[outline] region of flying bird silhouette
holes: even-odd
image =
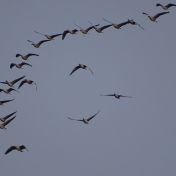
[[[17,117],[15,116],[11,118],[6,120],[5,122],[1,123],[0,124],[0,129],[7,129],[6,126],[7,125],[13,120]]]
[[[62,39],[63,41],[68,33],[72,34],[76,34],[78,31],[77,29],[72,29],[74,30],[65,30],[62,35]]]
[[[36,33],[44,36],[45,37],[47,38],[45,39],[51,40],[55,39],[57,37],[62,35],[62,33],[58,34],[50,35],[41,33],[37,31],[33,31]]]
[[[22,80],[18,87],[18,89],[22,87],[23,85],[27,83],[27,84],[31,85],[35,85],[36,87],[36,92],[37,90],[37,86],[36,82],[32,81],[34,80],[25,79],[23,80]]]
[[[166,4],[168,5],[163,5],[159,3],[157,3],[156,6],[160,6],[163,10],[167,10],[171,7],[176,6],[176,4],[170,3]]]
[[[42,44],[46,42],[51,41],[52,40],[47,40],[49,39],[45,40],[42,40],[37,43],[34,42],[30,40],[26,40],[30,43],[31,43],[31,46],[32,44],[35,48],[39,48]]]
[[[9,94],[13,91],[19,92],[17,90],[11,87],[9,88],[5,89],[1,89],[0,87],[0,92],[5,92],[3,93]]]
[[[26,65],[32,67],[32,65],[28,63],[24,62],[22,62],[18,64],[15,63],[11,63],[10,65],[10,69],[11,69],[15,66],[17,68],[22,69],[24,65]]]
[[[157,22],[157,18],[165,14],[169,13],[169,11],[165,12],[157,13],[156,15],[152,16],[151,16],[148,14],[144,12],[142,14],[146,15],[152,22]]]
[[[2,100],[0,101],[0,105],[4,105],[6,103],[13,101],[15,99],[12,99],[8,100]]]
[[[10,87],[13,87],[15,83],[16,83],[24,78],[25,78],[25,76],[21,76],[23,77],[20,77],[12,81],[6,81],[8,80],[4,81],[0,82],[0,83],[5,84],[6,84]]]
[[[78,66],[74,67],[70,74],[71,75],[76,71],[81,68],[82,69],[89,70],[92,74],[93,75],[94,74],[91,68],[83,64],[79,64]]]
[[[84,117],[83,119],[75,119],[70,117],[66,117],[71,120],[80,121],[86,124],[89,124],[89,121],[95,117],[100,111],[97,112],[97,113],[92,116],[88,117],[89,118]]]
[[[111,94],[101,95],[102,96],[112,96],[118,99],[123,98],[121,97],[133,98],[131,96],[121,95],[123,94],[119,94],[113,93],[115,94]]]
[[[21,59],[26,60],[28,60],[29,57],[34,56],[40,56],[37,54],[33,53],[29,53],[25,55],[19,54],[20,53],[16,54],[16,57],[21,57]]]
[[[22,152],[25,150],[26,150],[28,151],[27,147],[23,145],[13,145],[11,146],[6,150],[5,155],[9,153],[14,150],[16,150]]]
[[[99,26],[99,24],[95,25],[93,25],[85,29],[84,29],[76,24],[75,25],[81,30],[79,30],[82,34],[86,34],[92,29],[95,27]]]
[[[9,114],[3,117],[0,117],[0,121],[2,122],[6,122],[5,121],[16,113],[18,112],[16,111],[14,112]]]

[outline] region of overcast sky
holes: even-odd
[[[175,138],[176,134],[176,110],[175,106],[176,92],[175,70],[176,64],[175,52],[176,40],[175,36],[176,26],[176,8],[172,7],[169,14],[161,16],[155,24],[141,13],[146,12],[153,15],[164,10],[154,5],[160,1],[144,0],[87,0],[10,0],[1,0],[0,7],[0,20],[1,24],[0,43],[1,56],[0,73],[0,81],[15,79],[23,75],[28,79],[36,81],[38,88],[37,93],[34,86],[26,85],[20,88],[20,93],[13,92],[10,96],[0,92],[0,100],[15,98],[15,100],[1,107],[0,117],[17,110],[17,117],[7,126],[8,130],[0,130],[0,163],[1,175],[5,176],[58,175],[66,176],[70,175],[77,176],[112,176],[116,175],[123,176],[157,176],[176,175],[176,153],[176,142]],[[146,30],[141,29],[137,26],[128,25],[119,30],[110,27],[100,34],[92,30],[86,35],[78,34],[74,35],[68,34],[64,40],[59,37],[52,41],[45,43],[38,49],[34,48],[27,40],[38,41],[45,39],[44,36],[34,33],[34,30],[48,34],[62,33],[65,29],[74,29],[76,24],[84,28],[90,26],[88,21],[101,26],[108,24],[103,17],[115,23],[120,23],[125,21],[129,18],[134,20],[141,24]],[[33,65],[20,70],[16,68],[9,69],[10,62],[19,63],[22,59],[14,57],[17,53],[26,54],[30,52],[39,54],[39,57],[31,57],[28,62]],[[21,153],[14,151],[7,155],[3,154],[10,145],[26,145],[30,151]],[[81,118],[95,114],[99,109],[100,113],[87,125],[81,122],[71,121],[66,117]],[[91,67],[94,72],[93,76],[87,70],[79,70],[69,77],[69,74],[75,66],[80,63],[85,64]],[[117,100],[113,97],[99,96],[103,94],[110,94],[114,92],[134,97]],[[166,4],[169,2],[164,0],[160,3]],[[6,88],[3,84],[0,88]]]

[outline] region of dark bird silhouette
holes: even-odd
[[[7,129],[6,126],[7,125],[13,120],[17,117],[15,116],[11,118],[6,120],[5,122],[1,123],[0,124],[0,129]]]
[[[38,54],[30,53],[29,53],[25,55],[20,54],[16,54],[16,57],[20,57],[24,60],[28,60],[29,57],[34,56],[40,56]]]
[[[16,150],[22,152],[25,150],[29,151],[28,150],[27,147],[23,145],[14,145],[12,146],[11,146],[6,150],[5,155],[9,153],[14,150]]]
[[[17,68],[22,69],[24,65],[26,65],[32,67],[32,65],[28,63],[24,62],[22,62],[18,64],[15,63],[11,63],[10,65],[10,69],[11,69],[15,66]]]
[[[99,28],[94,25],[89,21],[89,23],[93,26],[93,30],[94,28],[96,32],[101,33],[102,33],[102,31],[112,26],[112,24],[101,26],[103,27],[99,27]]]
[[[3,93],[9,94],[13,91],[19,92],[17,90],[11,87],[7,89],[1,89],[0,87],[0,92],[5,92]]]
[[[82,119],[76,119],[69,117],[68,118],[68,119],[77,121],[81,121],[86,124],[88,124],[90,120],[94,118],[100,111],[97,112],[97,113],[92,116],[91,116],[87,118],[86,117]]]
[[[123,97],[133,98],[130,96],[126,96],[121,94],[117,94],[115,93],[113,94],[101,95],[102,96],[112,96],[118,99],[122,98]]]
[[[121,27],[127,25],[127,24],[136,25],[142,29],[144,30],[144,29],[140,24],[135,21],[131,19],[128,19],[127,21],[117,24],[114,23],[104,18],[103,19],[103,20],[109,23],[116,29],[121,29]]]
[[[76,34],[78,31],[77,29],[72,29],[74,30],[65,30],[62,35],[62,39],[63,41],[68,33],[72,34]]]
[[[37,43],[34,43],[34,42],[30,40],[26,40],[31,43],[31,46],[32,44],[35,48],[39,48],[42,44],[46,42],[50,41],[52,40],[47,40],[49,39],[45,40],[42,40]]]
[[[25,76],[21,76],[23,77],[20,77],[12,81],[6,81],[8,80],[1,82],[0,83],[5,84],[6,84],[11,87],[13,87],[15,83],[16,83],[24,78],[25,78]]]
[[[25,79],[23,80],[22,80],[18,87],[18,89],[22,87],[23,85],[27,83],[28,84],[32,85],[32,84],[36,86],[36,90],[37,90],[37,86],[36,82],[32,81],[34,80]]]
[[[5,121],[16,113],[18,112],[16,111],[14,112],[9,114],[3,117],[0,117],[0,121],[2,122],[6,122]]]
[[[99,24],[95,25],[93,25],[85,29],[84,29],[76,24],[75,25],[81,30],[79,30],[82,34],[86,34],[92,29],[95,27],[99,26]]]
[[[171,7],[176,6],[176,4],[170,3],[166,4],[168,5],[163,5],[159,3],[157,3],[156,6],[160,6],[163,10],[167,10]]]
[[[62,35],[62,33],[58,34],[50,35],[41,33],[37,31],[33,31],[36,33],[44,36],[45,37],[47,38],[45,39],[51,40],[55,39],[57,37]]]
[[[82,69],[89,70],[92,74],[93,75],[94,74],[90,67],[87,66],[83,64],[79,64],[78,66],[74,67],[70,74],[71,75],[76,71],[81,68]]]
[[[4,100],[0,101],[0,105],[4,105],[6,103],[13,101],[15,99],[12,99],[8,100]]]
[[[161,16],[162,15],[169,13],[169,11],[165,12],[157,13],[156,15],[152,16],[151,16],[148,14],[144,12],[142,14],[146,15],[152,22],[157,22],[157,18]]]

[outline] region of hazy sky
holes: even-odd
[[[153,15],[164,10],[154,5],[160,1],[144,0],[111,0],[107,1],[103,0],[69,0],[1,0],[0,6],[1,38],[0,46],[1,50],[0,81],[12,80],[23,75],[37,82],[38,88],[37,93],[34,86],[26,85],[20,89],[20,93],[13,92],[12,95],[0,95],[1,100],[15,98],[15,100],[1,107],[0,117],[17,110],[17,118],[7,126],[8,130],[1,130],[0,161],[1,175],[25,176],[38,175],[46,176],[50,175],[75,176],[154,176],[176,175],[176,149],[176,130],[175,126],[176,122],[175,94],[176,86],[175,78],[176,72],[176,63],[175,52],[176,40],[175,36],[176,26],[175,20],[176,16],[176,8],[170,9],[170,13],[159,18],[157,23],[152,22],[141,12],[146,12]],[[63,42],[60,36],[53,41],[44,44],[38,49],[34,48],[27,40],[38,41],[45,38],[41,35],[34,33],[34,30],[48,34],[62,33],[65,29],[74,29],[76,24],[86,28],[90,25],[88,21],[101,26],[109,24],[102,19],[105,18],[116,23],[125,22],[128,18],[136,20],[146,29],[142,30],[136,26],[128,25],[118,31],[112,27],[105,30],[100,34],[92,30],[86,35],[79,34],[73,35],[68,34]],[[21,70],[8,68],[11,62],[19,63],[22,59],[14,57],[17,53],[26,54],[30,52],[38,53],[40,57],[31,57],[29,61],[33,66]],[[30,151],[22,153],[15,151],[7,155],[3,154],[9,146],[23,144],[27,146]],[[101,111],[88,125],[67,119],[67,117],[80,118],[93,115],[99,110]],[[94,77],[89,71],[79,70],[69,77],[72,69],[79,63],[85,64],[91,67],[94,72]],[[113,97],[100,96],[100,94],[110,94],[115,92],[134,97],[132,98],[124,98],[119,101]],[[160,3],[166,4],[169,2],[164,0]],[[6,87],[1,84],[1,88]]]

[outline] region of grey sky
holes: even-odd
[[[78,0],[71,1],[59,0],[13,0],[1,0],[0,11],[1,31],[0,35],[1,61],[0,67],[1,73],[0,80],[12,80],[23,75],[37,82],[38,88],[37,93],[34,86],[24,85],[19,92],[8,96],[1,93],[1,99],[8,99],[15,98],[15,101],[1,107],[0,117],[16,110],[18,111],[16,119],[9,125],[7,130],[0,132],[1,143],[0,148],[0,155],[1,175],[6,176],[12,175],[16,176],[23,175],[27,176],[36,175],[46,176],[50,175],[101,176],[113,175],[126,176],[156,176],[175,175],[176,154],[175,101],[176,97],[175,68],[176,64],[175,55],[176,8],[172,8],[169,14],[160,17],[157,24],[151,22],[141,12],[146,12],[153,15],[163,10],[155,6],[158,1],[132,0],[109,1],[97,0],[82,1]],[[134,19],[144,27],[144,31],[138,27],[129,25],[119,30],[108,28],[101,35],[92,30],[89,34],[84,36],[80,34],[66,36],[64,41],[59,37],[53,41],[43,44],[38,50],[29,44],[26,40],[38,41],[44,38],[32,31],[36,30],[48,34],[60,33],[67,29],[76,28],[75,23],[85,28],[89,26],[88,20],[95,24],[106,25],[107,23],[101,19],[104,17],[118,24],[130,18]],[[15,57],[16,53],[25,54],[29,52],[39,53],[40,57],[31,57],[29,62],[33,68],[27,67],[22,70],[15,69],[10,70],[9,66],[11,62],[20,63],[20,59]],[[24,144],[29,148],[29,152],[20,153],[15,151],[6,156],[4,154],[5,150],[12,144]],[[88,125],[67,119],[67,115],[76,118],[81,118],[86,115],[90,116],[99,110],[101,111]],[[79,70],[69,77],[72,68],[80,63],[86,64],[91,67],[94,72],[94,76],[83,70]],[[111,97],[104,97],[99,95],[115,92],[135,97],[130,99],[124,98],[119,101]],[[164,0],[160,2],[165,4],[169,2]]]

